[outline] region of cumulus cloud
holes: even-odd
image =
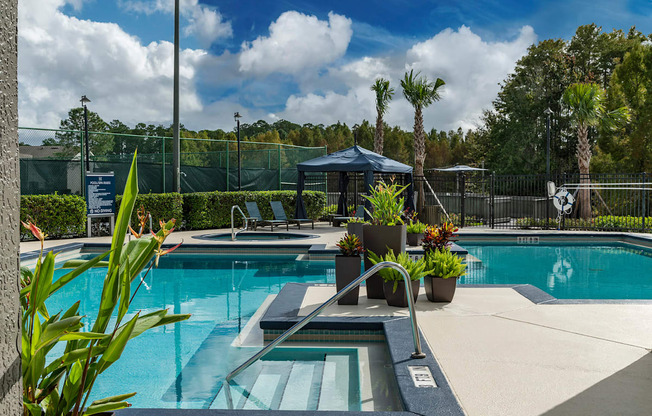
[[[188,20],[188,24],[184,29],[184,35],[189,36],[194,36],[203,48],[209,48],[213,42],[219,39],[225,39],[233,36],[232,26],[230,21],[225,21],[221,13],[215,9],[205,5],[200,5],[198,0],[180,0],[180,11],[182,16]],[[159,12],[173,14],[174,12],[174,1],[166,0],[120,0],[119,3],[123,9],[137,13],[142,13],[148,15]]]
[[[321,67],[334,61],[345,54],[352,35],[351,20],[343,16],[330,12],[328,16],[328,22],[319,20],[316,16],[310,16],[294,11],[289,11],[280,15],[278,19],[269,25],[269,36],[261,36],[251,42],[243,42],[242,49],[239,59],[241,72],[263,75],[275,72],[294,74],[307,70]]]
[[[65,0],[22,0],[19,5],[19,116],[21,126],[56,127],[71,107],[79,106],[79,97],[85,93],[92,101],[91,109],[99,113],[108,120],[117,119],[130,123],[142,121],[161,122],[172,119],[173,44],[166,42],[154,42],[142,46],[139,39],[126,33],[117,24],[94,22],[67,16],[60,11]],[[182,111],[202,111],[201,101],[195,89],[196,68],[206,56],[206,51],[185,49],[180,56],[180,83]]]
[[[286,103],[286,109],[277,115],[289,118],[296,117],[300,120],[327,123],[338,121],[355,124],[362,119],[375,120],[374,94],[368,89],[374,80],[381,76],[390,80],[396,92],[385,119],[390,124],[397,124],[406,129],[413,128],[413,109],[402,96],[400,82],[405,72],[414,69],[430,79],[442,78],[445,82],[441,101],[424,110],[424,122],[427,130],[433,127],[441,130],[474,128],[478,123],[483,110],[490,107],[499,90],[499,85],[514,68],[516,61],[526,53],[529,46],[536,41],[536,35],[531,27],[525,25],[513,40],[500,42],[486,42],[465,25],[456,30],[447,29],[425,41],[414,44],[405,54],[386,57],[365,57],[329,71],[327,77],[331,79],[332,88],[321,94],[310,91],[290,96]],[[345,91],[336,91],[338,83],[349,86]]]

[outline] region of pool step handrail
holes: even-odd
[[[248,220],[247,218],[241,209],[238,205],[233,205],[231,209],[231,233],[232,241],[235,241],[236,239],[237,234],[243,231],[246,231],[248,226]],[[234,212],[236,208],[240,213],[244,221],[244,228],[236,230],[235,232],[234,221]]]
[[[373,266],[358,277],[333,296],[318,307],[311,313],[295,324],[249,359],[227,375],[225,379],[227,402],[229,409],[233,409],[232,399],[229,386],[231,380],[255,362],[263,357],[277,346],[297,332],[319,315],[322,311],[337,301],[381,269],[391,268],[402,274],[407,290],[407,297],[414,347],[415,351],[411,354],[411,358],[418,359],[425,358],[426,355],[422,352],[417,323],[416,315],[414,309],[414,300],[410,276],[403,266],[395,262],[383,261]]]
[[[430,184],[424,175],[423,180],[426,184],[436,200],[438,204],[439,205],[446,216],[449,222],[452,222],[450,217],[443,205],[440,201],[438,197]]]

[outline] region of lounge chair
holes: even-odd
[[[314,219],[288,219],[283,207],[282,203],[279,201],[270,201],[270,203],[275,219],[278,220],[286,221],[292,224],[296,224],[300,230],[302,223],[312,223],[312,229],[314,229]]]
[[[355,218],[362,219],[364,219],[365,213],[365,209],[364,205],[359,205],[356,210],[355,212],[355,216],[347,216],[349,217],[341,216],[337,216],[333,218],[333,226],[338,227],[339,227],[341,223],[345,223]]]
[[[273,233],[274,226],[286,225],[286,230],[289,230],[289,225],[288,221],[278,220],[264,220],[255,201],[249,201],[245,203],[249,216],[256,219],[256,224],[262,226],[269,225],[271,226],[271,230]]]

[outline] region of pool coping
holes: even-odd
[[[308,234],[289,232],[284,232],[280,231],[275,233],[274,232],[260,231],[253,231],[250,233],[260,236],[270,236],[287,235],[295,237],[287,240],[295,240],[300,241],[314,239],[320,236],[316,234]],[[225,240],[218,240],[216,241],[212,240],[212,237],[219,236],[228,236],[232,233],[228,232],[215,232],[213,233],[209,233],[198,235],[192,236],[191,238],[200,240],[211,241],[218,243]],[[282,241],[283,239],[274,240],[274,239],[265,240],[264,238],[260,240],[243,240],[241,241],[255,242],[260,241],[265,242],[272,241]],[[227,240],[224,242],[229,243],[229,241]],[[237,238],[235,241],[238,242]]]

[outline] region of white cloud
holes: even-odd
[[[181,15],[187,19],[188,23],[184,30],[184,36],[194,36],[203,48],[208,48],[215,40],[229,38],[233,36],[232,26],[230,21],[225,21],[221,13],[213,8],[204,5],[200,5],[197,0],[181,0],[179,6]],[[159,12],[170,14],[174,14],[174,1],[170,0],[120,0],[119,4],[125,10],[148,15]]]
[[[277,72],[295,74],[305,70],[318,68],[330,63],[343,56],[347,49],[352,35],[351,20],[343,16],[330,12],[328,22],[319,20],[316,16],[310,16],[294,11],[289,11],[280,15],[278,19],[270,24],[268,37],[261,36],[251,42],[244,42],[239,60],[241,71],[261,75]]]
[[[172,111],[173,45],[168,42],[154,42],[143,46],[137,38],[126,33],[116,24],[87,21],[64,15],[59,8],[63,6],[64,0],[22,0],[19,5],[19,116],[21,126],[57,127],[61,119],[66,117],[69,109],[79,105],[79,98],[85,93],[92,101],[90,108],[109,120],[116,118],[128,123],[143,122],[162,123],[171,119]],[[202,105],[195,88],[196,68],[206,56],[206,51],[186,49],[181,52],[180,71],[181,109],[188,112],[201,111]]]
[[[375,79],[380,76],[390,79],[395,95],[385,119],[391,125],[398,125],[410,131],[413,126],[413,109],[403,97],[400,82],[406,70],[414,69],[432,80],[440,77],[446,82],[441,100],[424,110],[424,122],[426,131],[433,127],[440,130],[456,129],[460,127],[467,129],[477,127],[483,110],[490,107],[500,88],[498,84],[514,69],[516,61],[526,53],[529,46],[536,41],[536,35],[531,27],[525,25],[514,40],[501,42],[485,42],[467,27],[463,26],[457,30],[447,29],[427,40],[413,45],[405,54],[386,57],[365,57],[337,68],[330,69],[320,88],[326,93],[317,94],[306,85],[301,86],[305,93],[289,96],[285,110],[276,115],[292,120],[328,123],[340,121],[350,124],[359,123],[363,118],[371,121],[375,120],[374,94],[369,88]],[[323,89],[324,84],[330,85],[330,89]],[[345,90],[341,90],[342,85],[348,86]]]

